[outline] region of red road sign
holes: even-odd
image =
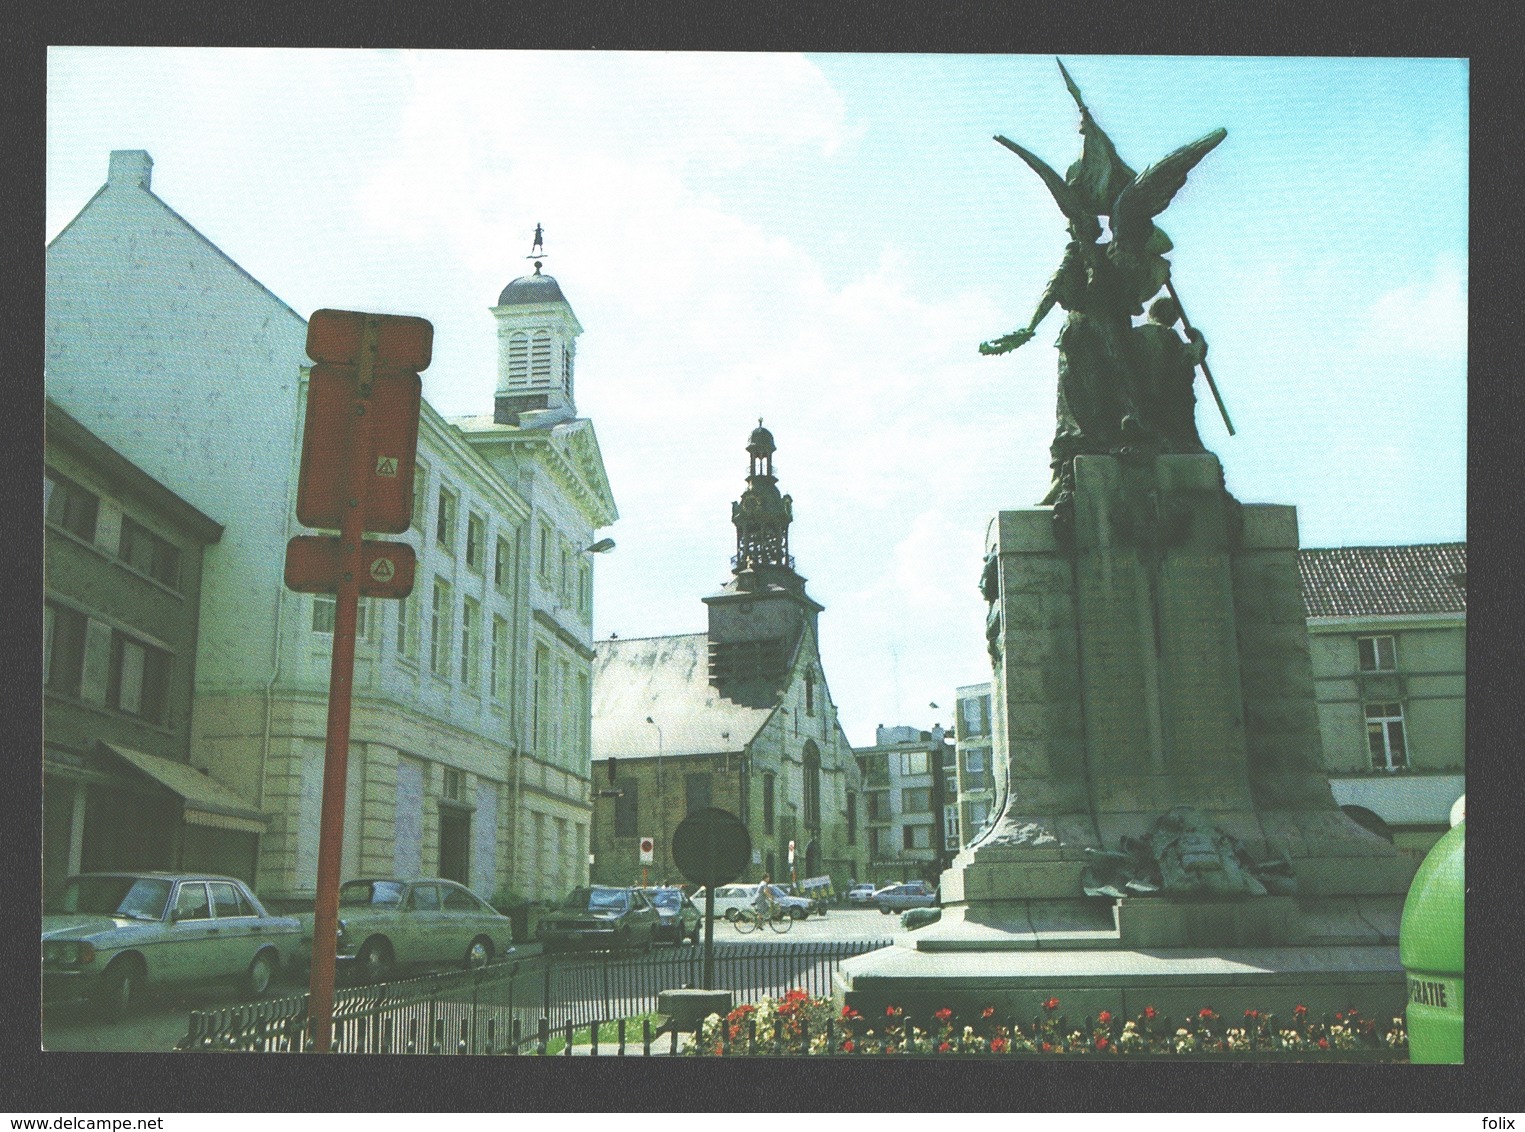
[[[285,584],[293,591],[309,593],[338,593],[342,566],[341,540],[335,536],[316,536],[302,535],[289,540],[285,563]],[[361,560],[358,591],[360,595],[388,598],[404,598],[412,591],[417,560],[413,548],[405,543],[364,539],[361,544]]]
[[[376,350],[373,363],[378,370],[417,371],[428,367],[432,358],[433,325],[425,319],[413,316],[375,315],[358,312],[323,309],[314,312],[308,323],[306,351],[314,361],[350,365],[359,365],[361,344],[366,319],[376,319]]]
[[[344,484],[354,421],[360,409],[370,418],[369,452],[358,454],[358,464],[365,477],[363,530],[401,534],[410,527],[421,395],[421,379],[413,372],[374,372],[367,397],[363,393],[354,367],[320,363],[311,370],[297,503],[297,518],[305,527],[339,529],[348,504]]]

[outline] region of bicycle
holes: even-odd
[[[732,922],[740,934],[747,934],[755,930],[760,930],[765,921],[775,933],[783,934],[789,932],[793,925],[793,917],[778,904],[769,903],[766,910],[751,908],[739,910]]]

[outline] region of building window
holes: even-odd
[[[475,513],[469,513],[466,532],[465,558],[468,569],[479,574],[483,571],[485,548],[485,521],[482,516]]]
[[[511,387],[527,385],[529,372],[529,338],[524,332],[516,332],[509,339],[508,383]]]
[[[919,849],[930,849],[932,845],[932,827],[928,825],[905,825],[902,830],[903,848],[908,850]]]
[[[155,724],[163,720],[167,695],[170,658],[167,653],[137,641],[119,632],[113,632],[107,691],[107,705]]]
[[[968,827],[972,834],[984,827],[989,815],[989,802],[982,800],[968,802]]]
[[[1388,702],[1367,704],[1365,708],[1367,735],[1372,767],[1379,770],[1393,770],[1408,767],[1402,703]]]
[[[686,813],[692,813],[697,810],[708,808],[712,805],[711,784],[711,776],[707,773],[685,775],[685,797]]]
[[[441,796],[445,799],[458,802],[463,801],[463,793],[462,772],[457,769],[447,767],[443,768]]]
[[[332,635],[335,631],[337,600],[335,595],[314,595],[312,614],[312,632]],[[366,638],[367,632],[369,599],[360,598],[357,603],[355,636],[357,640]]]
[[[478,648],[477,644],[480,622],[480,604],[469,598],[463,600],[463,618],[461,630],[461,681],[467,689],[476,690],[478,683]]]
[[[506,699],[509,655],[509,624],[504,618],[494,615],[493,619],[490,663],[491,667],[490,690],[492,698],[499,701]]]
[[[990,733],[990,717],[991,697],[987,695],[965,698],[959,702],[962,724],[960,731],[961,737],[970,737],[984,735]]]
[[[1364,672],[1393,671],[1396,669],[1395,642],[1393,635],[1357,637],[1359,669]]]
[[[44,613],[44,684],[47,689],[77,698],[81,693],[87,633],[87,617],[79,611],[66,606],[46,602]]]
[[[985,753],[983,749],[975,749],[966,752],[964,758],[964,770],[967,775],[983,775],[985,768]]]
[[[131,567],[173,588],[178,588],[180,577],[180,551],[178,547],[148,530],[129,517],[123,516],[118,556]]]
[[[570,599],[571,589],[570,548],[564,543],[559,547],[558,564],[557,589],[564,602]]]
[[[847,791],[846,796],[845,818],[846,822],[846,842],[850,845],[857,845],[857,796],[855,792]]]
[[[813,669],[807,668],[805,675],[805,706],[807,715],[814,715],[814,676]]]
[[[591,614],[591,569],[585,561],[580,561],[578,565],[577,588],[576,600],[578,612],[585,618]]]
[[[960,846],[959,833],[958,807],[954,805],[944,806],[944,839],[946,848],[956,849]]]
[[[551,368],[552,342],[550,334],[544,331],[539,331],[534,334],[531,345],[530,367],[532,384],[549,386],[551,380]]]
[[[889,800],[887,791],[871,791],[866,795],[867,803],[867,817],[870,822],[888,820],[890,816]]]
[[[532,699],[533,708],[532,727],[536,754],[544,758],[550,743],[551,711],[551,673],[549,651],[545,645],[536,645],[534,655],[532,676],[533,680]]]
[[[820,783],[821,767],[819,751],[813,741],[806,741],[803,758],[803,814],[805,827],[812,829],[819,829],[821,824],[820,809]]]
[[[562,350],[562,390],[570,399],[572,386],[573,358],[573,348],[571,343],[564,343]]]
[[[420,461],[415,463],[413,495],[412,499],[411,528],[424,531],[426,518],[428,473],[427,465]]]
[[[618,793],[615,798],[614,821],[614,836],[619,837],[638,837],[638,788],[636,780],[632,778],[625,778],[620,780],[617,787]]]
[[[770,834],[774,832],[775,816],[775,775],[771,772],[765,772],[763,776],[763,816],[764,832]]]
[[[885,827],[871,830],[871,855],[876,859],[884,859],[893,857],[896,851],[893,842],[891,828]]]
[[[928,774],[928,760],[926,751],[916,751],[914,752],[902,752],[901,757],[901,772],[903,776]]]
[[[512,549],[509,543],[503,538],[499,537],[496,542],[493,579],[494,585],[498,590],[506,592],[510,587],[512,576]]]
[[[577,746],[575,767],[579,769],[588,765],[591,755],[591,685],[589,677],[585,672],[579,672],[576,679],[578,696],[577,707]]]
[[[930,788],[920,787],[918,788],[906,788],[901,791],[901,810],[905,813],[914,813],[931,812]]]
[[[416,588],[407,597],[396,603],[398,614],[397,653],[403,660],[416,661],[417,656],[420,628],[418,592]]]
[[[99,499],[95,494],[50,469],[45,469],[45,516],[48,521],[87,541],[94,541],[99,508]]]
[[[436,540],[438,545],[448,552],[453,553],[455,533],[457,497],[442,485],[438,494],[438,507],[436,517]]]
[[[542,524],[537,529],[537,574],[544,580],[549,581],[549,547],[550,535],[549,528]]]
[[[437,577],[433,586],[432,602],[431,645],[431,670],[435,675],[448,679],[449,674],[453,625],[452,586]]]

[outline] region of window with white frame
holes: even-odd
[[[442,485],[439,491],[436,519],[436,542],[441,548],[450,553],[454,551],[457,503],[457,496]]]
[[[398,615],[397,648],[397,655],[405,661],[416,662],[420,631],[420,616],[418,590],[416,587],[407,597],[395,603]]]
[[[52,691],[76,698],[81,694],[86,648],[88,619],[84,613],[64,605],[47,602],[44,611],[44,686]]]
[[[508,383],[509,387],[521,387],[528,385],[529,375],[529,336],[523,332],[515,332],[509,339]]]
[[[453,625],[452,587],[442,579],[436,578],[433,588],[431,634],[431,671],[437,676],[449,679],[450,665]]]
[[[932,845],[932,837],[933,827],[929,825],[905,825],[902,830],[903,848],[908,849],[930,849]]]
[[[335,628],[337,601],[336,595],[314,595],[312,611],[312,632],[332,635]],[[365,639],[367,634],[369,598],[360,598],[357,604],[356,627],[355,634],[357,640]]]
[[[946,848],[958,848],[960,844],[958,810],[957,805],[949,805],[944,807],[944,839]]]
[[[172,588],[177,588],[180,580],[180,549],[172,543],[151,531],[125,514],[122,518],[118,556],[129,566]]]
[[[107,691],[107,706],[157,724],[164,719],[169,681],[170,655],[162,651],[115,630],[112,635]]]
[[[512,571],[512,544],[502,536],[496,539],[496,547],[494,560],[493,577],[494,586],[500,591],[506,592],[511,589],[513,576]]]
[[[536,386],[549,386],[551,382],[552,362],[552,339],[547,331],[536,331],[533,336],[531,343],[530,367],[532,384]]]
[[[509,623],[503,618],[494,614],[492,622],[491,654],[490,663],[490,695],[495,700],[501,701],[506,698],[509,661]]]
[[[479,603],[470,598],[464,598],[463,603],[463,613],[461,631],[461,682],[469,690],[476,690],[478,683],[479,658],[478,653],[478,640],[481,618]]]
[[[1395,637],[1389,635],[1357,637],[1359,670],[1365,672],[1395,671],[1396,667]]]
[[[535,744],[535,752],[538,757],[545,758],[550,745],[550,736],[552,724],[551,697],[552,674],[549,648],[543,644],[536,644],[533,656],[532,678],[533,682],[532,695],[532,732]]]
[[[928,773],[928,760],[926,751],[916,751],[914,752],[902,752],[901,757],[901,774],[906,775],[919,775]]]
[[[425,527],[427,504],[428,472],[427,465],[420,460],[415,463],[414,478],[414,488],[412,502],[411,527],[422,532]]]
[[[50,468],[45,468],[45,517],[47,521],[60,527],[87,541],[94,541],[99,509],[98,496]]]
[[[901,791],[901,810],[905,813],[912,813],[929,812],[931,808],[930,788],[924,787],[906,788]]]
[[[468,569],[479,574],[483,572],[485,552],[485,519],[480,515],[471,511],[468,515],[466,534],[465,558]]]
[[[983,775],[985,768],[985,751],[981,749],[972,749],[965,752],[964,761],[965,773],[969,775]]]
[[[1397,702],[1379,702],[1364,705],[1368,744],[1372,767],[1379,770],[1393,770],[1408,767],[1408,761],[1402,704]]]
[[[591,614],[591,569],[586,561],[579,561],[578,568],[576,606],[579,613],[585,618]]]
[[[537,528],[536,569],[540,578],[548,582],[550,577],[549,556],[550,530],[546,525],[540,524]]]

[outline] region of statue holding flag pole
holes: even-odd
[[[1068,313],[1056,344],[1059,352],[1056,435],[1050,450],[1054,481],[1042,503],[1066,508],[1073,499],[1073,460],[1076,455],[1203,451],[1192,419],[1191,373],[1200,364],[1231,435],[1234,431],[1205,361],[1205,340],[1185,322],[1164,255],[1173,248],[1169,238],[1153,222],[1184,184],[1189,171],[1225,138],[1226,130],[1216,129],[1136,174],[1118,155],[1110,139],[1093,118],[1073,80],[1060,61],[1060,71],[1080,111],[1081,154],[1063,177],[1030,151],[1000,135],[994,139],[1023,159],[1042,179],[1067,219],[1071,240],[1028,325],[980,346],[981,354],[1004,354],[1026,343],[1056,304]],[[1132,320],[1163,287],[1169,292],[1172,310],[1159,305],[1154,323],[1134,330]],[[1189,340],[1183,344],[1171,328],[1178,317],[1185,323]],[[1103,245],[1100,217],[1108,217],[1111,239]]]

